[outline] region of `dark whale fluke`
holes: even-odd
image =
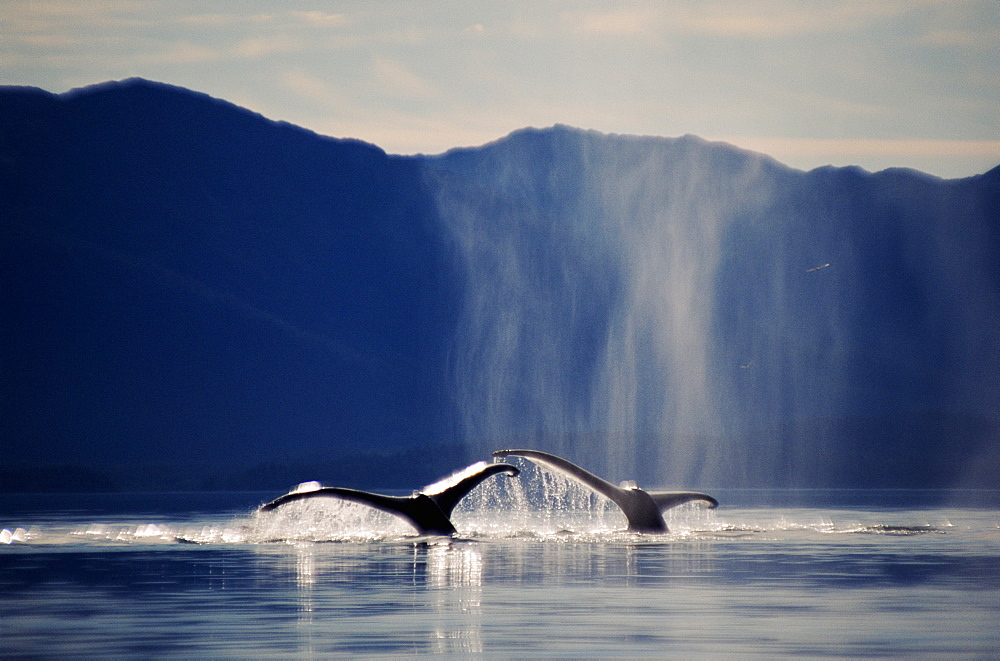
[[[691,501],[706,501],[711,509],[718,506],[718,501],[709,495],[696,492],[648,492],[635,486],[624,487],[616,486],[564,459],[541,451],[512,449],[493,452],[493,457],[521,456],[541,465],[567,475],[610,499],[623,511],[628,521],[628,530],[647,533],[660,533],[667,532],[668,528],[661,512]]]
[[[403,518],[413,525],[421,534],[434,535],[451,535],[457,532],[449,518],[454,508],[461,499],[488,477],[501,472],[516,476],[520,470],[508,464],[490,464],[478,462],[407,497],[390,496],[339,487],[319,487],[317,482],[315,488],[303,489],[299,488],[259,507],[259,511],[270,511],[284,504],[309,498],[330,497],[357,502]]]

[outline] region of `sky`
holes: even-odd
[[[325,135],[366,140],[394,154],[440,153],[454,147],[481,145],[522,127],[563,124],[610,133],[667,136],[693,134],[766,153],[795,168],[808,169],[825,165],[859,165],[871,171],[906,166],[944,177],[970,176],[1000,165],[1000,0],[819,0],[678,1],[499,0],[347,1],[246,0],[239,2],[192,0],[4,0],[0,13],[0,85],[31,85],[56,93],[100,82],[136,76],[197,90]]]

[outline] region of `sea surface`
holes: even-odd
[[[723,504],[714,511],[690,504],[668,512],[669,534],[646,535],[623,532],[624,518],[605,502],[586,494],[549,493],[533,500],[483,487],[468,497],[454,517],[460,534],[452,538],[418,536],[402,521],[362,506],[328,499],[306,500],[260,514],[255,509],[278,493],[66,494],[0,496],[0,658],[414,658],[430,656],[513,658],[1000,658],[1000,510],[995,493],[867,491],[712,492]]]

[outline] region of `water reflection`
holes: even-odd
[[[311,544],[296,545],[296,582],[299,594],[299,613],[313,613],[312,599],[314,586],[316,579],[316,564],[314,548]]]
[[[414,567],[425,565],[427,576],[427,586],[431,593],[436,617],[431,640],[431,651],[436,654],[480,654],[484,652],[482,632],[483,568],[483,557],[476,544],[444,540],[414,547]]]
[[[315,654],[315,648],[313,639],[314,623],[314,588],[316,580],[316,561],[314,544],[300,544],[295,546],[295,575],[298,599],[298,626],[300,633],[301,649],[307,658],[313,658]]]
[[[526,598],[550,616],[566,609],[588,609],[584,594],[612,600],[618,615],[641,607],[639,596],[646,590],[683,590],[693,577],[717,574],[715,546],[709,542],[640,542],[602,543],[571,541],[548,543],[524,540],[464,540],[440,539],[367,545],[348,543],[304,543],[293,546],[285,556],[294,569],[298,636],[297,653],[310,658],[344,649],[418,650],[420,654],[475,656],[489,652],[489,627]],[[571,597],[578,592],[583,600],[579,604]],[[551,590],[551,605],[545,590]]]
[[[480,542],[443,539],[408,542],[387,542],[382,544],[326,543],[305,542],[259,550],[259,572],[274,590],[283,583],[294,591],[296,622],[295,655],[312,658],[351,649],[380,650],[414,649],[426,654],[474,655],[484,653],[483,622],[484,557]]]
[[[560,522],[493,530],[491,520],[473,520],[476,537],[447,539],[379,532],[373,540],[344,539],[314,528],[320,515],[294,518],[304,534],[293,535],[291,514],[279,529],[187,517],[157,521],[156,530],[135,518],[102,521],[1,522],[12,538],[0,547],[0,617],[4,657],[335,658],[361,656],[398,657],[650,657],[701,658],[870,656],[995,658],[1000,588],[1000,516],[993,510],[726,509],[720,512],[677,511],[668,536],[644,536],[621,532],[587,516],[562,512]],[[221,530],[247,531],[242,541],[223,541]],[[169,543],[160,538],[164,530],[191,531]],[[30,531],[23,542],[13,538],[18,526]]]

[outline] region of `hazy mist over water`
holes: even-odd
[[[636,477],[659,484],[810,484],[826,480],[846,462],[866,461],[850,454],[866,445],[874,466],[912,445],[952,442],[919,430],[925,417],[972,414],[996,426],[997,382],[970,359],[999,327],[994,306],[1000,305],[985,247],[992,238],[968,235],[949,220],[979,215],[983,210],[949,206],[950,191],[934,196],[932,179],[907,172],[872,175],[854,169],[796,172],[764,156],[693,138],[651,139],[604,135],[557,126],[545,131],[525,130],[482,148],[449,152],[429,163],[475,182],[473,187],[442,185],[438,199],[443,225],[453,236],[464,295],[452,357],[455,391],[466,442],[484,454],[505,444],[547,448],[619,479]]]
[[[538,170],[524,168],[522,163],[503,164],[503,154],[488,164],[494,189],[485,192],[487,199],[511,199],[510,209],[490,206],[491,218],[449,201],[442,205],[442,214],[455,235],[467,276],[465,308],[457,338],[456,381],[468,436],[487,444],[505,438],[543,439],[564,454],[573,438],[603,437],[606,441],[572,449],[622,477],[635,473],[639,461],[669,457],[672,475],[691,479],[699,459],[681,439],[717,436],[720,422],[710,386],[711,281],[718,256],[721,210],[704,202],[715,179],[695,168],[677,172],[643,148],[637,152],[590,137],[557,130],[554,141],[583,142],[571,163],[537,162]],[[546,200],[552,207],[532,207],[530,200]]]

